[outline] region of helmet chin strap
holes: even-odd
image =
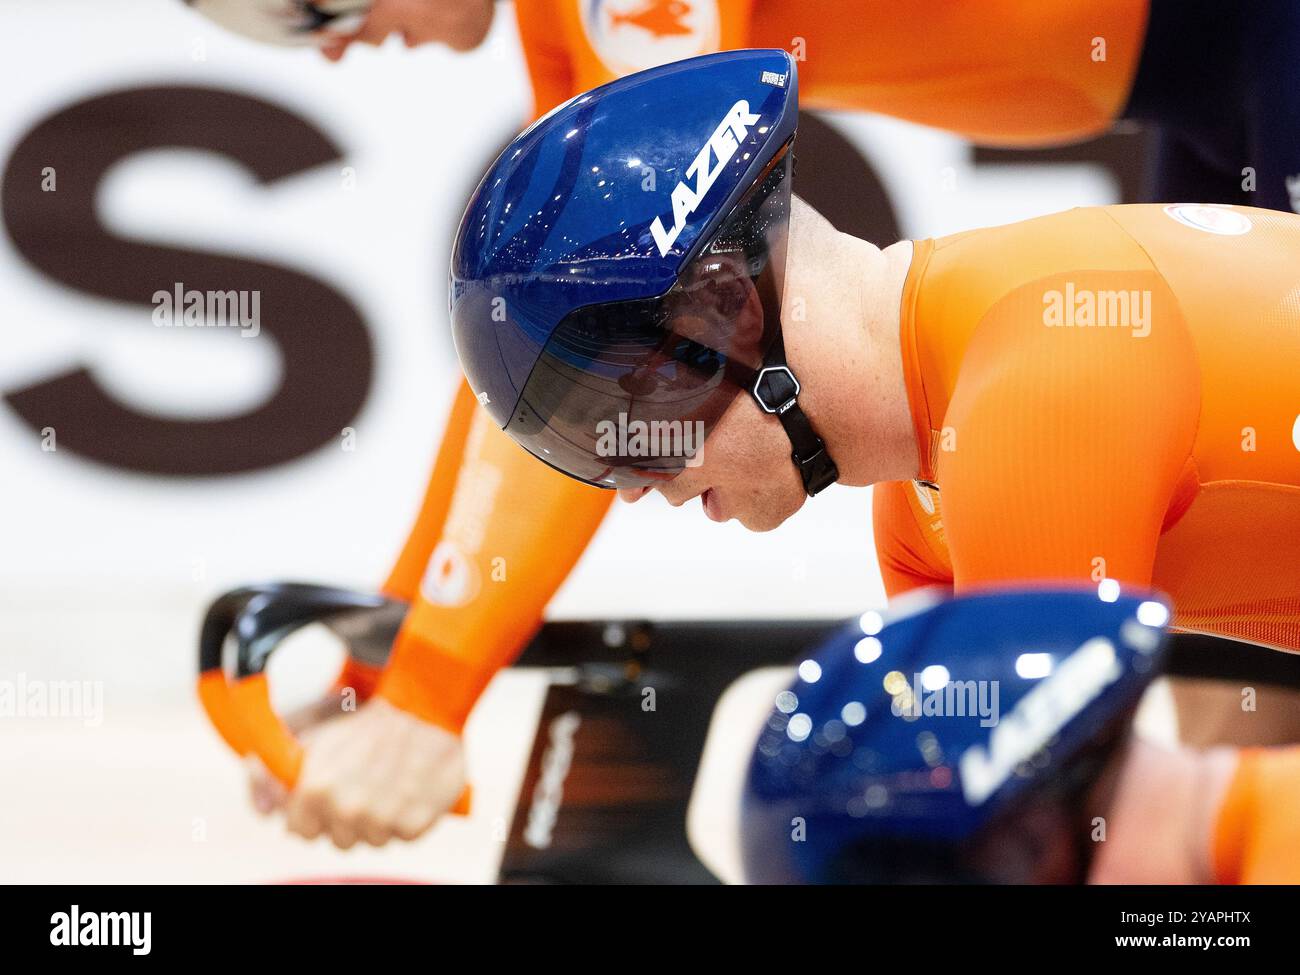
[[[792,445],[791,457],[800,474],[805,491],[810,496],[815,496],[838,479],[838,468],[797,401],[801,386],[786,361],[783,337],[779,328],[750,389],[750,393],[763,411],[777,416]]]

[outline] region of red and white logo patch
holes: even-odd
[[[670,62],[717,51],[720,43],[720,18],[716,0],[578,0],[582,5],[582,22],[591,46],[607,69],[619,76]]]
[[[430,603],[446,606],[460,606],[472,600],[479,590],[479,573],[477,568],[455,543],[444,539],[438,543],[431,556],[420,586],[421,593]]]

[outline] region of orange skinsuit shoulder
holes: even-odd
[[[876,542],[890,595],[929,581],[962,589],[1020,579],[1097,582],[1107,578],[1164,591],[1173,598],[1175,627],[1300,651],[1300,363],[1300,216],[1242,207],[1145,205],[1087,208],[918,244],[902,298],[901,331],[905,379],[922,463],[921,479],[938,485],[920,505],[904,483],[875,487]]]

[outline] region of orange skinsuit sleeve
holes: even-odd
[[[1146,31],[1148,0],[1089,0],[1085,4],[1039,0],[951,0],[939,3],[918,3],[908,0],[760,0],[754,6],[749,46],[787,48],[799,60],[800,100],[807,107],[871,111],[947,130],[985,144],[1015,146],[1056,144],[1095,136],[1106,131],[1125,106],[1139,62]]]
[[[412,603],[378,683],[377,693],[399,708],[458,734],[473,706],[496,672],[516,658],[540,623],[546,605],[577,562],[611,504],[615,493],[587,486],[543,466],[496,428],[479,408],[467,383],[460,384],[417,520],[383,588],[386,594]],[[570,56],[558,27],[559,13],[553,0],[527,0],[514,6],[534,94],[534,116],[539,116],[575,94]]]
[[[554,0],[519,0],[514,5],[521,42],[534,94],[533,117],[539,117],[577,93],[571,54],[561,27],[561,13]]]
[[[377,692],[396,706],[451,731],[459,732],[479,695],[497,670],[514,659],[540,624],[544,608],[578,560],[611,504],[615,493],[582,484],[544,466],[508,438],[475,403],[466,388],[462,390],[415,530],[385,590],[396,597],[414,592],[413,603],[395,642]],[[418,559],[427,545],[432,550],[425,570]],[[411,570],[417,568],[424,573],[419,583]],[[467,396],[473,409],[461,407]],[[441,476],[454,466],[455,476]]]
[[[434,466],[416,520],[383,588],[385,595],[408,602],[416,600],[420,581],[446,519],[452,500],[456,473],[462,463],[472,421],[477,408],[477,403],[467,382],[461,382],[458,386]]]
[[[943,528],[955,591],[1019,581],[1150,584],[1162,526],[1180,513],[1180,491],[1195,479],[1189,462],[1199,416],[1199,371],[1183,308],[1141,247],[1102,209],[1080,209],[1028,222],[919,243],[903,296],[901,344],[914,428],[921,451],[921,478],[940,484]],[[1114,293],[1123,288],[1148,301],[1146,329],[1050,327],[1047,312],[1052,295]]]
[[[417,598],[419,584],[450,507],[455,474],[462,458],[472,418],[477,404],[466,383],[461,383],[455,396],[439,450],[416,521],[382,589],[385,595],[410,603]],[[334,689],[352,688],[364,699],[370,697],[377,689],[381,676],[381,668],[347,657]]]
[[[878,483],[873,489],[872,506],[873,530],[879,565],[886,594],[890,599],[914,589],[933,586],[951,588],[951,571],[943,541],[943,526],[938,504],[938,492],[914,481]]]
[[[1247,749],[1240,752],[1238,766],[1216,819],[1212,840],[1213,867],[1216,880],[1224,884],[1300,884],[1300,816],[1295,815],[1300,806],[1300,746],[1272,748]]]
[[[966,351],[959,380],[944,422],[952,450],[940,451],[937,466],[956,589],[1025,579],[1098,582],[1107,578],[1142,586],[1150,584],[1161,527],[1189,454],[1196,427],[1195,369],[1182,334],[1181,316],[1171,293],[1155,274],[1079,274],[1068,276],[1078,287],[1105,290],[1124,283],[1153,293],[1155,324],[1145,339],[1101,328],[1077,338],[1042,326],[1043,291],[1067,286],[1065,280],[1040,281],[1009,296],[985,320]]]

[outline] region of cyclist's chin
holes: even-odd
[[[729,514],[737,520],[747,529],[754,532],[769,532],[779,527],[800,509],[806,499],[806,495],[801,489],[796,492],[785,490],[783,484],[780,489],[774,488],[767,491],[758,492],[745,499]]]

